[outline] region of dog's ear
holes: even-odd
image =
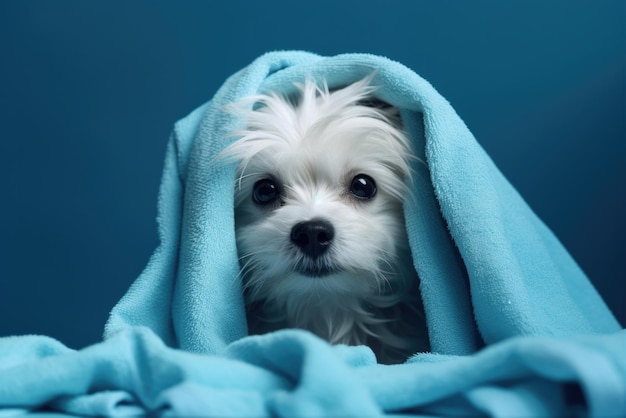
[[[378,99],[374,97],[370,97],[357,102],[361,105],[370,107],[375,108],[381,111],[385,115],[395,128],[402,129],[403,124],[400,115],[399,109],[382,100]]]
[[[371,107],[387,111],[389,109],[394,107],[388,103],[384,101],[374,97],[369,97],[359,101],[358,104],[365,106]]]

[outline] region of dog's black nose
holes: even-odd
[[[291,229],[291,241],[299,247],[303,253],[315,260],[324,253],[329,248],[334,236],[334,229],[331,223],[323,219],[315,219],[298,223]]]

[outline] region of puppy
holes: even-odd
[[[399,363],[415,352],[428,350],[417,279],[409,250],[403,216],[403,201],[409,197],[410,161],[414,159],[409,139],[403,131],[397,109],[376,100],[370,77],[338,90],[331,91],[310,81],[298,86],[299,94],[293,97],[271,94],[247,98],[237,110],[247,125],[232,135],[235,139],[222,155],[239,161],[239,173],[236,186],[235,207],[237,245],[241,263],[250,333],[262,333],[281,328],[300,328],[308,330],[334,344],[369,345],[382,363]]]

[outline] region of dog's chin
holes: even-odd
[[[302,304],[311,304],[315,305],[324,304],[340,303],[342,297],[359,298],[375,292],[376,280],[371,272],[359,271],[349,271],[333,265],[323,264],[325,265],[296,265],[280,274],[275,273],[263,280],[252,280],[249,294],[252,300],[264,299],[272,301],[278,305],[297,301]]]
[[[296,268],[295,272],[301,276],[305,278],[310,278],[314,279],[319,278],[323,278],[334,275],[341,271],[332,267],[326,266],[321,266],[307,267],[301,266]]]
[[[328,259],[313,261],[307,258],[298,260],[300,261],[293,263],[291,269],[293,273],[306,278],[315,279],[326,278],[343,273],[345,269]]]
[[[314,289],[318,292],[322,289],[331,292],[340,294],[345,292],[353,294],[359,293],[357,285],[360,280],[361,284],[361,291],[365,290],[368,286],[362,282],[367,281],[364,277],[364,273],[356,274],[337,267],[327,266],[316,266],[314,267],[308,267],[296,268],[287,275],[287,280],[291,280],[295,283],[305,283],[304,286],[310,289]]]

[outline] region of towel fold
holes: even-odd
[[[135,327],[118,333],[107,341],[75,352],[47,337],[16,337],[0,339],[0,414],[17,414],[45,408],[83,416],[134,416],[152,413],[167,416],[255,416],[338,416],[373,417],[396,413],[415,415],[563,416],[576,414],[602,417],[623,416],[626,409],[626,331],[601,336],[551,337],[518,337],[490,346],[471,356],[424,354],[415,356],[406,364],[390,366],[377,365],[372,351],[365,347],[332,346],[305,331],[285,330],[262,336],[245,337],[232,344],[219,355],[205,355],[169,348],[149,328]]]
[[[301,415],[373,416],[399,412],[418,414],[559,415],[583,412],[593,416],[626,415],[626,334],[574,260],[499,171],[448,102],[424,80],[403,65],[381,57],[357,53],[325,58],[308,52],[288,51],[265,54],[227,80],[211,100],[176,124],[168,146],[158,203],[160,244],[140,276],[114,308],[105,327],[105,342],[75,352],[46,337],[15,337],[0,339],[0,406],[16,413],[43,408],[83,415],[133,415],[150,411],[174,415],[296,416]],[[236,115],[226,112],[226,106],[250,95],[272,91],[287,93],[306,78],[326,81],[331,88],[344,86],[372,74],[378,97],[400,109],[403,123],[424,164],[414,164],[413,199],[405,204],[405,217],[414,266],[418,273],[432,353],[417,353],[402,365],[381,366],[367,347],[332,346],[305,331],[287,330],[248,338],[235,239],[233,194],[236,173],[234,164],[215,158],[228,145],[227,134],[243,125]]]

